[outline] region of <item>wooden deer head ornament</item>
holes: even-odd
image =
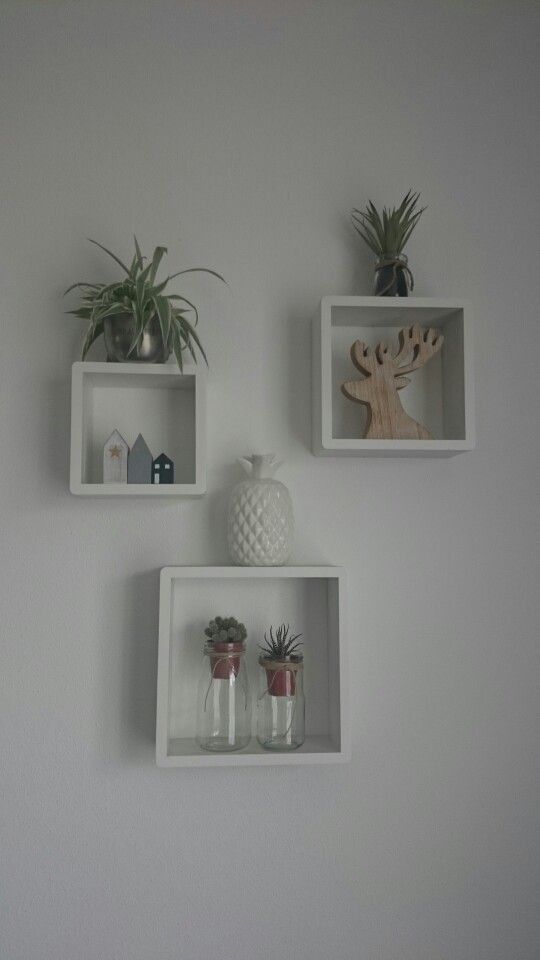
[[[364,375],[364,379],[347,381],[342,384],[341,390],[346,397],[368,407],[368,420],[364,439],[432,439],[429,431],[406,413],[397,393],[411,381],[405,375],[421,367],[441,349],[444,338],[440,332],[431,328],[424,330],[416,324],[409,328],[403,328],[399,334],[399,349],[391,356],[387,345],[381,341],[373,350],[357,339],[351,348],[351,359],[356,368]]]

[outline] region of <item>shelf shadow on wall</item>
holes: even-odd
[[[58,353],[54,366],[50,364],[49,370],[63,371],[48,377],[39,386],[39,414],[40,429],[37,435],[39,447],[39,472],[40,494],[43,494],[44,479],[50,479],[55,495],[69,496],[71,399],[71,371],[73,362],[80,359],[80,352],[84,335],[78,322],[74,325],[73,318],[63,313],[59,315],[55,310],[51,322],[51,336],[57,337]]]
[[[39,395],[39,415],[40,427],[38,435],[41,492],[43,492],[43,481],[48,475],[56,494],[63,496],[69,493],[70,428],[70,401],[71,393],[70,372],[64,376],[48,380],[45,388]]]
[[[159,603],[159,582],[160,570],[136,574],[130,578],[129,628],[123,635],[124,664],[122,698],[122,710],[126,723],[128,752],[140,752],[140,741],[155,744],[156,701],[157,697],[157,670]]]
[[[98,721],[101,731],[101,753],[108,759],[141,760],[141,756],[148,757],[155,740],[159,591],[159,568],[111,580],[101,588],[103,600],[102,609],[105,620],[110,619],[108,633],[105,624],[102,632],[105,640],[101,648],[101,677],[98,709],[100,714]],[[118,624],[119,607],[122,619]]]

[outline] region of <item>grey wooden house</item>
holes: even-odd
[[[150,484],[152,481],[152,469],[153,459],[152,454],[140,433],[129,453],[127,471],[127,480],[129,484]]]

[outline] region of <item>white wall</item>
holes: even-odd
[[[2,960],[208,960],[292,957],[296,960],[531,960],[540,956],[538,754],[538,277],[538,6],[531,2],[285,0],[12,2],[2,2],[2,212],[0,217],[2,606],[3,753]],[[227,562],[224,516],[227,492],[238,475],[234,457],[255,450],[278,450],[296,503],[298,535],[294,561],[343,563],[351,577],[353,762],[345,767],[159,771],[153,760],[158,571],[165,564]],[[210,355],[209,493],[201,502],[159,503],[75,499],[68,492],[69,371],[83,340],[80,323],[64,315],[63,289],[74,280],[113,276],[88,235],[128,255],[134,230],[144,245],[169,244],[171,265],[215,265],[230,281],[231,295],[200,278],[185,287],[202,305],[201,330]],[[310,319],[322,294],[370,291],[370,261],[346,224],[352,204],[395,201],[412,185],[430,205],[409,249],[419,295],[466,296],[475,303],[479,449],[448,461],[315,460],[310,453]]]

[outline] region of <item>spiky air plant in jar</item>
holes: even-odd
[[[268,633],[264,633],[264,644],[260,645],[261,652],[259,663],[261,668],[259,689],[257,719],[257,735],[259,742],[266,750],[292,750],[301,746],[305,738],[305,702],[303,686],[303,676],[304,658],[299,649],[302,644],[300,633],[295,634],[288,624],[283,623],[276,628],[270,626]]]
[[[365,210],[353,209],[351,217],[354,228],[364,241],[376,255],[374,292],[376,296],[408,296],[408,290],[414,289],[414,279],[408,264],[408,257],[402,252],[426,207],[417,209],[420,193],[409,190],[398,207],[390,208],[383,207],[382,215],[370,200]]]

